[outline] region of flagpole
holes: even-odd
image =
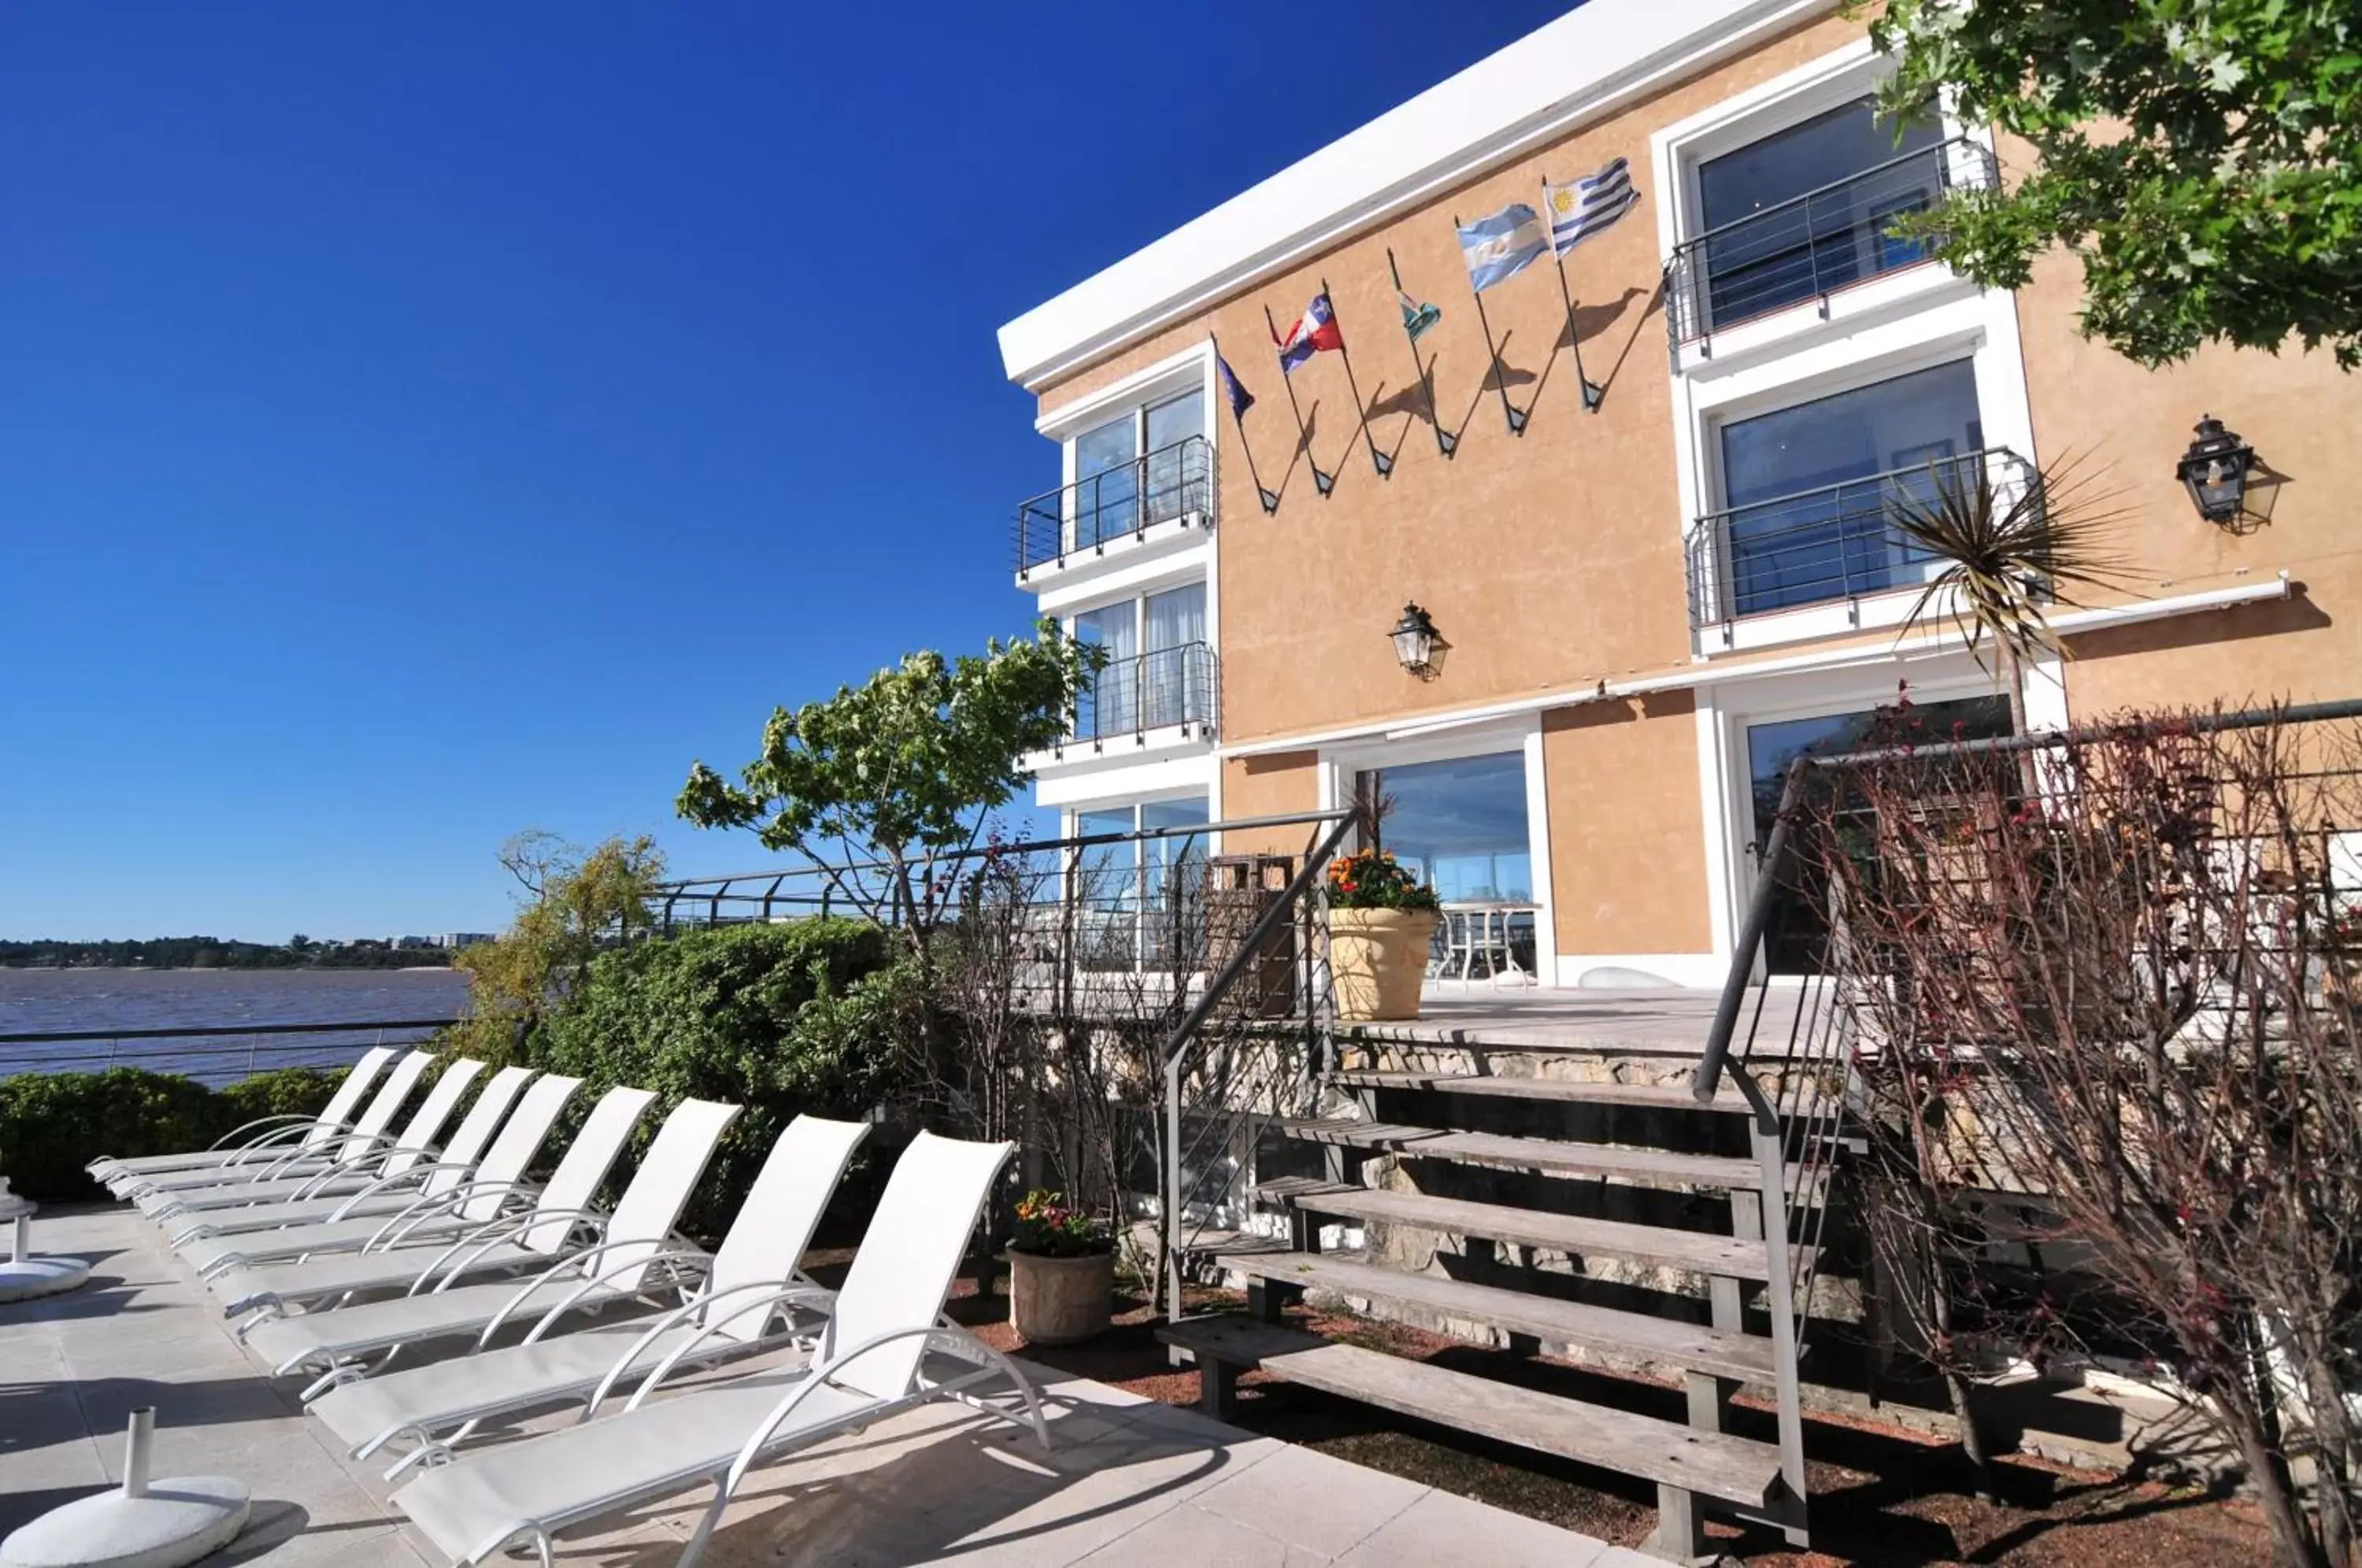
[[[1358,390],[1357,381],[1351,368],[1349,346],[1341,330],[1341,322],[1336,315],[1333,299],[1324,278],[1319,281],[1320,295],[1329,302],[1331,321],[1338,330],[1338,348],[1355,405],[1358,418],[1376,473],[1381,479],[1390,478],[1394,460],[1378,448],[1370,427],[1367,408]]]
[[[1243,424],[1243,417],[1237,404],[1218,383],[1218,392],[1222,392],[1224,402],[1231,407],[1242,453],[1261,503],[1267,515],[1275,513],[1279,503],[1279,497],[1263,485]],[[1220,350],[1218,338],[1209,330],[1209,340],[1216,358],[1218,367],[1224,363]]]
[[[1505,376],[1489,327],[1489,323],[1482,300],[1482,291],[1476,287],[1472,276],[1471,287],[1488,351],[1493,375],[1509,431],[1515,436],[1523,436],[1528,415],[1514,408],[1507,393]],[[1460,221],[1455,214],[1452,220],[1456,233],[1460,227]]]
[[[1275,354],[1275,359],[1283,374],[1283,381],[1299,433],[1301,447],[1312,474],[1318,493],[1326,499],[1334,484],[1334,476],[1322,473],[1311,448],[1308,430],[1305,424],[1287,367]],[[1267,304],[1264,308],[1269,331],[1275,345],[1281,342]]]
[[[1563,256],[1552,237],[1551,243],[1565,310],[1570,341],[1585,412],[1597,413],[1604,399],[1604,389],[1590,381],[1585,372],[1580,349],[1579,337],[1570,288],[1563,263]],[[1548,180],[1545,174],[1541,181],[1544,197],[1543,206],[1546,215],[1550,210]]]
[[[1405,333],[1429,407],[1430,422],[1441,454],[1449,460],[1456,451],[1457,438],[1442,430],[1435,399],[1432,380],[1427,365],[1420,358],[1407,317],[1404,324]],[[1405,293],[1394,253],[1389,246],[1387,249],[1390,274],[1399,295]]]

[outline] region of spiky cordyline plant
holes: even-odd
[[[1905,617],[1903,632],[1947,620],[1960,632],[1978,664],[2006,687],[2014,730],[2025,731],[2023,673],[2025,663],[2044,653],[2070,657],[2047,617],[2049,603],[2079,607],[2069,588],[2104,588],[2123,581],[2126,573],[2107,547],[2107,534],[2124,516],[2114,491],[2100,492],[2081,459],[2070,456],[2046,469],[2033,469],[2014,493],[2005,492],[1986,457],[1929,464],[1926,488],[1897,487],[1885,499],[1886,522],[1903,537],[1941,562]],[[1984,652],[1989,642],[1997,657],[1988,665]]]

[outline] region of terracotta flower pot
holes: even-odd
[[[1114,1258],[1111,1252],[1061,1258],[1013,1252],[1006,1254],[1010,1269],[1010,1323],[1020,1336],[1032,1344],[1054,1346],[1081,1342],[1107,1330],[1111,1313]]]
[[[1420,992],[1432,938],[1440,916],[1433,910],[1333,909],[1330,916],[1330,955],[1339,1019],[1349,1021],[1416,1020],[1419,1015]]]

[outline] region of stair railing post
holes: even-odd
[[[1164,1064],[1164,1199],[1160,1207],[1164,1237],[1166,1295],[1164,1314],[1167,1323],[1180,1322],[1183,1313],[1182,1150],[1181,1086],[1183,1077],[1182,1062],[1186,1051],[1168,1052]]]
[[[1802,1550],[1808,1542],[1804,1513],[1807,1493],[1805,1464],[1793,1267],[1790,1256],[1790,1215],[1783,1132],[1779,1114],[1749,1071],[1736,1068],[1729,1074],[1749,1105],[1749,1135],[1758,1167],[1768,1278],[1767,1299],[1771,1320],[1782,1475],[1788,1495],[1783,1505],[1787,1513],[1783,1528],[1789,1543]]]

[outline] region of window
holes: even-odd
[[[1695,166],[1707,326],[1716,326],[1780,309],[1926,257],[1922,245],[1886,235],[1893,218],[1930,206],[1945,189],[1946,167],[1941,126],[1931,117],[1896,129],[1877,120],[1871,100],[1866,98],[1815,116]]]
[[[1182,832],[1172,836],[1087,846],[1076,854],[1085,966],[1103,970],[1171,965],[1177,955],[1194,964],[1202,944],[1203,893],[1208,843],[1203,834]],[[1077,837],[1198,828],[1209,822],[1208,799],[1201,796],[1076,812],[1074,831]]]
[[[1073,623],[1076,637],[1107,649],[1108,661],[1077,711],[1076,735],[1097,737],[1168,725],[1211,722],[1214,690],[1212,659],[1206,637],[1206,584],[1196,582],[1078,613]]]
[[[1069,519],[1076,547],[1094,545],[1149,525],[1210,511],[1212,493],[1202,391],[1193,391],[1127,411],[1073,437],[1073,474]]]
[[[1726,512],[1721,515],[1729,604],[1741,615],[1878,591],[1906,582],[1928,558],[1896,536],[1886,520],[1886,504],[1898,487],[1926,488],[1982,448],[1983,437],[1972,362],[1961,359],[1721,426],[1719,443]]]
[[[1533,884],[1523,752],[1510,752],[1370,770],[1357,776],[1357,790],[1389,806],[1380,826],[1381,844],[1447,901],[1490,900],[1532,902]]]
[[[1746,730],[1753,840],[1749,846],[1749,868],[1753,871],[1775,820],[1789,765],[1799,756],[1833,756],[1918,736],[1931,742],[1994,738],[2013,732],[2008,697],[1987,695],[1964,699],[1915,703],[1905,717],[1893,710],[1869,710],[1827,716],[1752,724]],[[1817,889],[1783,884],[1776,890],[1765,947],[1767,972],[1783,975],[1816,973],[1824,962],[1827,934]],[[1787,863],[1794,878],[1814,877],[1826,851],[1801,844]]]

